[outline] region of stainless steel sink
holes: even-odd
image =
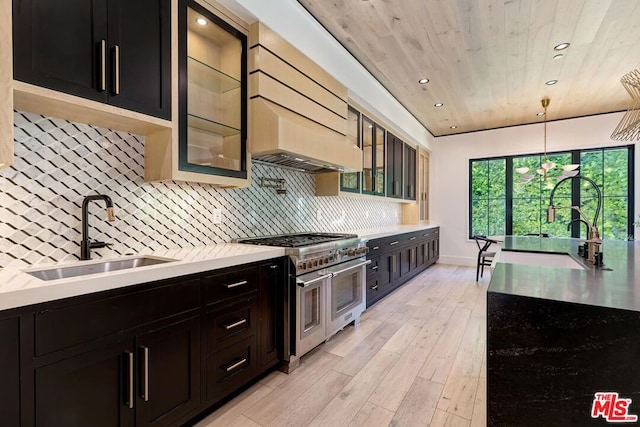
[[[109,272],[172,262],[177,260],[148,256],[139,256],[118,260],[113,260],[102,262],[86,264],[81,264],[63,267],[26,271],[26,273],[45,281],[61,279],[79,276]]]

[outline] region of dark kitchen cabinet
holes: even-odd
[[[8,320],[0,320],[0,338],[4,344],[0,350],[0,373],[4,376],[0,388],[0,426],[34,425],[39,426],[172,426],[189,425],[190,420],[280,362],[283,350],[284,292],[289,259],[282,257],[274,259],[54,301],[23,308],[15,315],[7,315]]]
[[[284,336],[284,311],[276,309],[282,305],[278,303],[284,300],[283,288],[282,284],[285,283],[285,277],[287,265],[284,258],[279,260],[260,265],[259,305],[258,310],[260,318],[259,328],[258,332],[259,346],[258,362],[259,370],[266,370],[277,364],[282,358],[282,352]]]
[[[361,113],[349,105],[347,116],[347,136],[350,142],[358,147],[362,148],[362,136]],[[345,172],[340,174],[340,191],[359,193],[360,191],[360,172]]]
[[[14,79],[88,99],[167,119],[171,118],[171,0],[138,0],[134,2],[121,0],[13,0]]]
[[[389,132],[387,134],[387,167],[386,190],[387,197],[398,198],[403,198],[403,164],[404,142]]]
[[[367,257],[371,262],[369,269],[373,266],[378,267],[374,270],[367,270],[367,308],[436,262],[439,256],[439,227],[414,232],[404,233],[383,238],[370,240],[367,244],[369,249]]]
[[[136,374],[137,382],[134,387],[136,391],[136,426],[168,426],[196,409],[200,402],[200,317],[195,317],[151,331],[136,337]]]
[[[416,200],[416,149],[405,144],[404,147],[403,178],[403,184],[404,188],[403,193],[403,198],[407,200]]]
[[[178,14],[178,69],[180,82],[179,101],[179,159],[178,166],[181,171],[243,179],[247,178],[247,36],[194,0],[180,0]]]
[[[0,383],[0,426],[16,426],[20,425],[20,361],[19,318],[11,318],[4,320],[0,320],[0,356],[0,376],[2,380]]]
[[[363,160],[362,183],[362,193],[384,196],[385,192],[384,184],[385,182],[385,130],[366,116],[362,116],[362,138]]]

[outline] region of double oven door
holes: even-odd
[[[306,274],[297,278],[296,319],[296,355],[299,357],[323,342],[348,324],[354,321],[358,324],[360,315],[365,310],[365,265],[369,262],[364,259],[358,259],[324,269],[319,271]]]

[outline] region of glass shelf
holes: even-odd
[[[196,115],[188,114],[188,127],[207,132],[219,135],[224,137],[236,135],[240,134],[240,129],[228,126],[218,122],[197,116]]]
[[[216,93],[224,93],[241,87],[241,82],[234,78],[190,56],[187,58],[188,76],[189,82],[207,89]]]

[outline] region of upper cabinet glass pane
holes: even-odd
[[[186,20],[186,67],[181,83],[186,81],[186,101],[182,107],[187,109],[183,122],[187,129],[181,136],[187,140],[182,142],[181,159],[181,168],[198,172],[235,176],[246,172],[245,127],[246,114],[242,111],[246,108],[244,72],[246,61],[243,56],[246,42],[242,35],[200,6],[187,7]],[[181,84],[180,91],[185,90]]]
[[[366,192],[372,193],[374,188],[374,147],[373,130],[374,124],[371,120],[364,116],[362,118],[362,138],[363,160],[363,191]]]
[[[347,136],[350,142],[359,147],[361,147],[361,140],[360,136],[361,132],[360,119],[360,113],[352,107],[348,107],[347,126]],[[360,173],[358,172],[341,173],[341,190],[352,192],[360,192]]]

